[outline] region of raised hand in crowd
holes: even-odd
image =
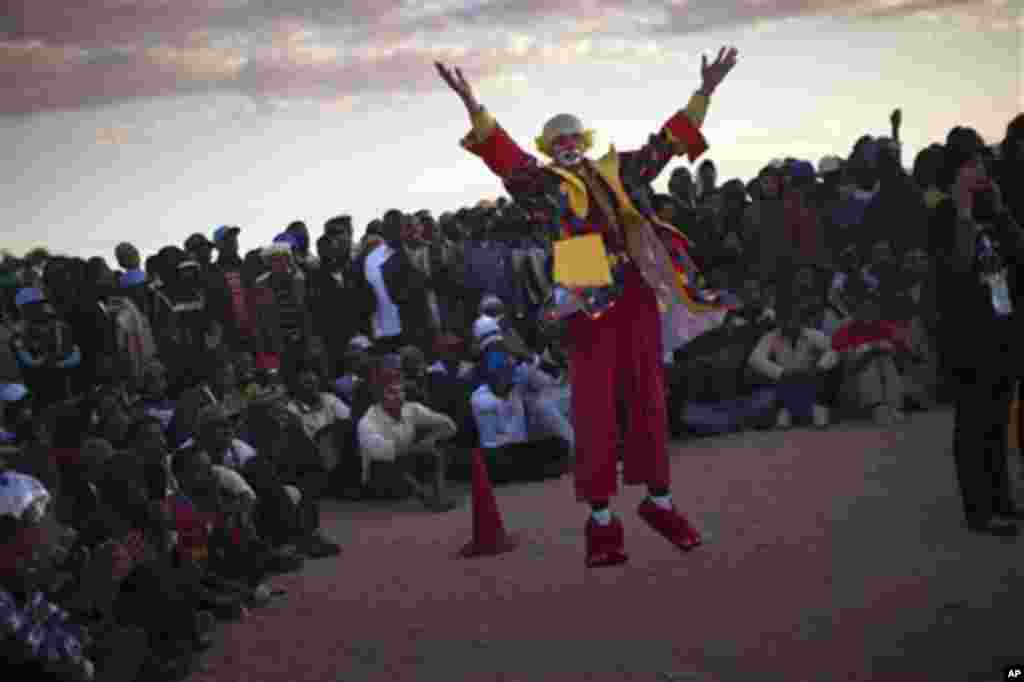
[[[737,63],[738,51],[735,47],[722,47],[714,61],[709,65],[706,55],[702,55],[701,64],[701,70],[702,84],[700,90],[702,94],[709,96],[713,93]]]
[[[468,111],[471,115],[481,110],[482,108],[475,96],[472,87],[461,71],[458,67],[444,65],[436,61],[435,66],[440,76],[445,82],[460,98]]]

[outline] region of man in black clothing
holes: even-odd
[[[323,339],[328,353],[331,367],[330,380],[335,379],[342,374],[343,358],[350,339],[358,333],[361,317],[358,304],[361,299],[356,293],[357,279],[351,256],[353,237],[350,216],[339,216],[326,221],[323,235],[317,241],[317,250],[321,266],[311,274],[311,291],[314,334]]]
[[[200,265],[204,272],[209,269],[212,260],[213,251],[215,247],[214,243],[209,240],[201,233],[192,233],[184,243],[184,248],[189,257],[197,261]]]
[[[1016,536],[1020,531],[1013,521],[1024,520],[1024,514],[1015,507],[1010,490],[1007,462],[1007,436],[1014,367],[1013,305],[1008,276],[1024,262],[1024,234],[1005,208],[999,189],[989,178],[982,161],[981,146],[972,131],[952,132],[948,141],[945,167],[940,177],[940,187],[951,195],[937,207],[931,230],[940,270],[940,299],[943,313],[944,359],[953,377],[958,381],[953,448],[960,491],[969,528],[975,532],[1003,536]]]
[[[217,261],[209,269],[207,280],[207,300],[206,305],[214,325],[222,325],[222,343],[234,352],[248,350],[254,334],[254,326],[247,299],[243,276],[243,262],[239,255],[239,246],[238,239],[241,229],[235,226],[221,226],[214,231],[214,242],[218,253]]]

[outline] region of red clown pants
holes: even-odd
[[[606,502],[617,493],[617,467],[620,432],[624,432],[624,480],[627,485],[645,484],[656,489],[669,487],[670,477],[666,448],[667,429],[660,313],[655,295],[634,266],[626,269],[623,295],[609,311],[594,321],[580,314],[569,320],[571,394],[572,419],[576,442],[575,484],[578,500],[584,502]],[[619,401],[625,403],[627,424],[619,424]]]

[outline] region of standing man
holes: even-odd
[[[362,312],[358,305],[360,298],[357,294],[357,276],[352,258],[352,232],[351,217],[345,215],[332,218],[325,223],[323,235],[316,241],[317,252],[321,266],[311,273],[311,297],[314,333],[324,341],[330,359],[332,372],[330,377],[333,381],[342,374],[342,359],[351,338],[358,334]]]
[[[971,130],[951,133],[947,142],[944,169],[939,178],[939,187],[950,196],[938,205],[930,229],[935,238],[939,272],[939,309],[943,320],[941,330],[945,366],[957,383],[953,441],[953,452],[964,513],[968,527],[972,532],[1000,536],[1018,536],[1017,522],[1024,520],[1024,515],[1014,502],[1008,471],[1007,433],[1013,390],[1013,372],[1018,365],[1015,341],[1014,274],[1024,262],[1024,233],[1008,211],[999,188],[988,175],[983,159],[984,147]]]
[[[608,287],[584,287],[565,279],[585,299],[587,308],[567,320],[571,347],[572,415],[577,439],[576,498],[589,504],[592,512],[586,526],[586,565],[593,567],[625,563],[623,525],[609,511],[609,502],[616,492],[619,432],[618,401],[628,405],[628,431],[625,435],[624,478],[627,484],[646,484],[649,494],[637,512],[651,527],[682,550],[691,550],[702,542],[698,533],[674,506],[669,495],[670,476],[666,445],[667,432],[660,311],[690,305],[701,295],[688,286],[697,276],[685,252],[687,241],[676,229],[637,207],[630,196],[641,196],[673,156],[687,155],[692,163],[708,148],[700,131],[711,94],[736,64],[737,50],[722,48],[713,64],[702,61],[702,87],[693,95],[686,109],[672,116],[641,150],[627,154],[612,150],[596,162],[586,157],[594,136],[575,116],[563,114],[550,119],[536,143],[541,152],[555,161],[546,167],[518,146],[479,102],[459,69],[437,64],[438,73],[463,101],[474,127],[461,144],[502,180],[511,196],[528,205],[543,205],[546,196],[563,211],[552,211],[551,221],[560,231],[562,254],[567,248],[600,264],[606,257],[612,282]]]
[[[224,345],[236,352],[250,350],[255,336],[255,321],[250,313],[251,307],[248,300],[248,292],[243,280],[243,262],[239,254],[239,238],[241,227],[224,225],[217,228],[213,234],[213,243],[218,253],[217,261],[209,267],[207,278],[207,302],[214,327],[220,327],[220,336]]]

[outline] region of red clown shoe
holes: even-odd
[[[670,510],[659,507],[653,500],[646,498],[638,508],[638,515],[654,530],[684,551],[689,551],[699,546],[702,542],[701,536],[689,522],[674,506]]]
[[[586,547],[586,565],[591,568],[595,567],[612,566],[624,563],[628,560],[628,556],[624,552],[624,531],[621,521],[613,516],[610,525],[600,525],[593,517],[589,518],[585,529]]]

